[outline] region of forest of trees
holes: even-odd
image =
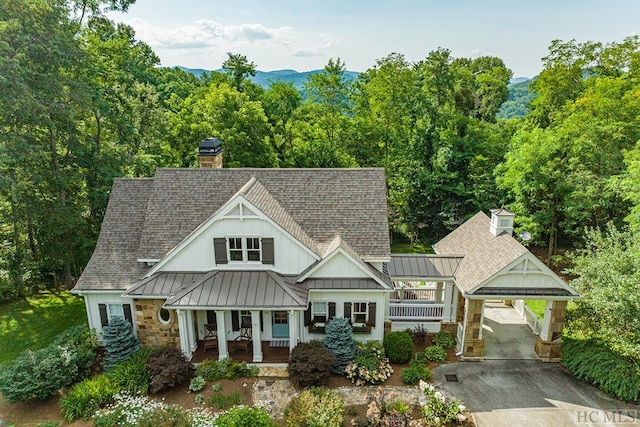
[[[520,229],[532,232],[533,244],[546,247],[551,261],[559,248],[584,247],[585,228],[615,227],[621,234],[640,230],[640,41],[636,35],[616,43],[553,41],[542,63],[543,71],[528,87],[535,96],[524,119],[497,119],[497,114],[507,97],[511,72],[499,57],[456,58],[444,47],[427,53],[423,60],[413,63],[397,52],[380,59],[354,81],[345,77],[346,64],[340,59],[329,60],[322,74],[310,75],[304,87],[304,99],[293,85],[275,81],[266,91],[249,80],[257,66],[240,53],[229,53],[220,73],[206,73],[198,77],[177,68],[159,67],[159,59],[150,47],[137,39],[132,28],[106,19],[105,10],[127,10],[133,0],[0,0],[0,287],[2,294],[24,294],[37,287],[74,283],[92,253],[115,176],[151,177],[157,167],[197,167],[197,142],[208,136],[223,140],[226,167],[386,167],[391,230],[394,240],[433,243],[477,211],[505,205],[516,213]]]

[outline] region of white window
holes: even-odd
[[[328,317],[327,304],[326,302],[312,302],[312,320],[315,322],[326,322]]]
[[[243,261],[243,238],[228,238],[229,256],[229,261]]]
[[[254,261],[261,262],[260,238],[246,238],[247,248],[247,261]]]
[[[361,302],[354,302],[353,305],[352,321],[354,325],[365,324],[367,321],[367,303]]]
[[[240,313],[240,323],[241,327],[245,328],[249,328],[252,326],[252,322],[251,315],[250,311],[244,310],[243,309]]]
[[[245,237],[233,237],[228,239],[229,262],[262,262],[261,247],[261,238]]]
[[[510,220],[508,219],[500,219],[500,227],[509,227],[510,225]]]
[[[118,318],[124,319],[124,309],[122,304],[108,304],[108,316],[109,322],[110,324],[113,319]]]

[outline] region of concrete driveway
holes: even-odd
[[[516,359],[521,360],[528,359],[537,360],[538,358],[534,350],[535,342],[535,336],[530,328],[513,307],[504,305],[500,302],[486,302],[484,310],[483,332],[484,346],[484,360]]]
[[[433,369],[433,378],[437,384],[450,394],[461,399],[472,412],[479,427],[525,427],[600,426],[640,426],[640,407],[631,405],[609,398],[592,386],[577,380],[558,364],[529,360],[492,360],[483,362],[463,362],[441,365]],[[459,382],[450,382],[445,379],[445,374],[455,374]]]

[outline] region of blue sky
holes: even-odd
[[[532,0],[526,3],[501,0],[396,0],[315,0],[235,0],[137,0],[127,14],[110,14],[110,18],[130,24],[136,31],[138,38],[148,43],[160,57],[164,66],[180,65],[193,68],[218,69],[229,52],[245,54],[261,70],[294,69],[300,71],[322,68],[330,58],[342,58],[349,70],[362,71],[375,65],[375,61],[393,52],[403,53],[410,62],[423,60],[430,51],[443,47],[451,50],[455,57],[499,56],[517,76],[532,77],[541,70],[541,58],[546,55],[548,45],[553,39],[603,42],[620,41],[627,36],[640,33],[640,0],[612,0],[606,1],[584,0]]]

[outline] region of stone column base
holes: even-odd
[[[449,333],[455,337],[456,337],[457,333],[457,323],[453,322],[447,322],[441,321],[440,324],[440,330]]]
[[[463,343],[462,354],[463,358],[482,358],[484,351],[484,341],[481,339],[468,339]]]
[[[384,324],[383,335],[385,335],[392,331],[391,330],[392,322],[390,321],[385,321]]]
[[[536,336],[535,343],[535,351],[541,361],[546,362],[559,362],[561,359],[561,341],[560,339],[553,341],[546,341],[542,340],[539,336]]]

